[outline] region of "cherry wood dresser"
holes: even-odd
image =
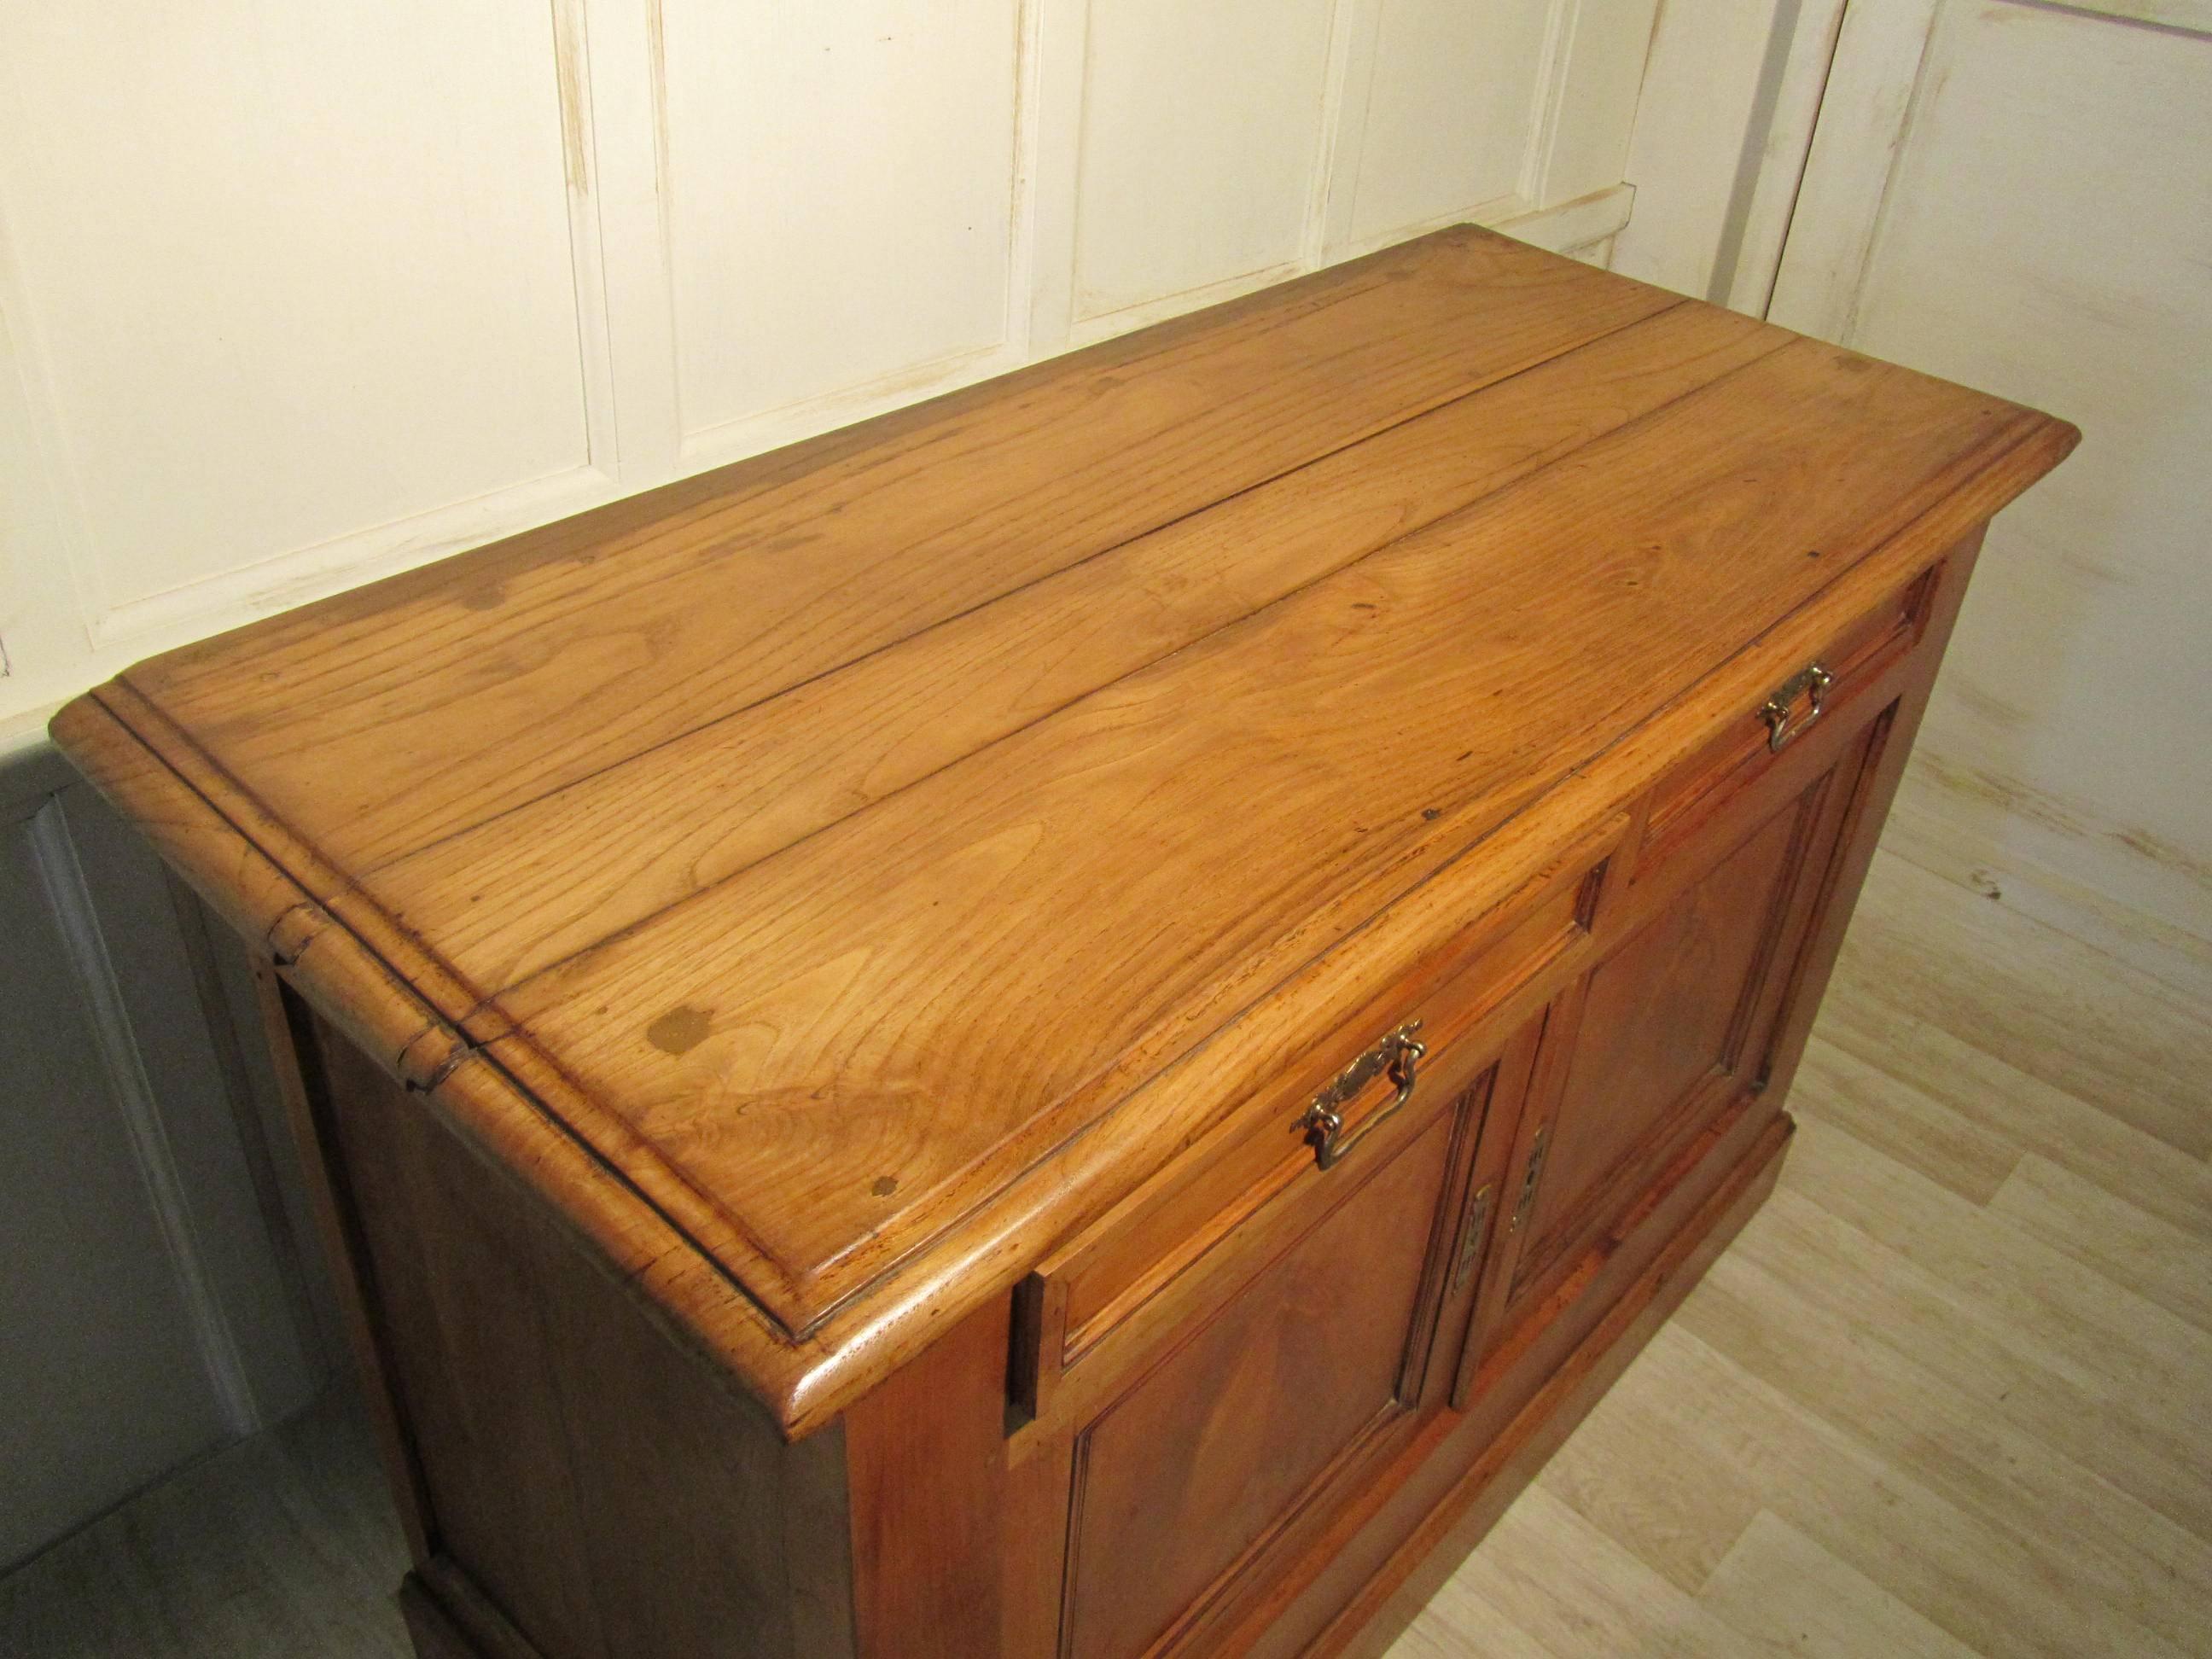
[[[1792,1127],[1782,1103],[1990,515],[2064,456],[2077,434],[2046,416],[1472,230],[1457,229],[508,540],[145,662],[64,709],[55,738],[253,950],[416,1564],[401,1596],[422,1652],[580,1659],[1329,1652],[1382,1639],[1376,1610],[1449,1566],[1563,1437],[1770,1189]]]

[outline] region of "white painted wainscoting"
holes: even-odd
[[[185,7],[25,0],[0,9],[0,1051],[8,1082],[0,1121],[0,1565],[13,1562],[181,1461],[287,1413],[319,1387],[330,1361],[285,1139],[265,1116],[258,1034],[234,1024],[236,959],[39,738],[53,705],[143,656],[348,586],[1466,218],[1601,261],[1630,215],[1624,164],[1657,0],[491,0],[459,8],[416,0],[203,0]]]

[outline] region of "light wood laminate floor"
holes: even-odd
[[[1880,856],[1791,1101],[1802,1125],[1776,1195],[1524,1496],[1413,1620],[1391,1656],[2113,1655],[2145,1659],[2212,1653],[2212,961],[2113,921],[2009,901],[1995,880],[1898,855],[1899,828]],[[359,1418],[341,1401],[184,1473],[0,1581],[0,1652],[11,1656],[399,1656],[408,1650],[388,1596],[404,1556]]]

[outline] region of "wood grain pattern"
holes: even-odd
[[[855,1620],[862,1652],[912,1654],[915,1659],[965,1659],[985,1633],[1000,1628],[1000,1565],[1014,1544],[1006,1529],[1000,1380],[1008,1351],[1007,1306],[1000,1303],[980,1309],[854,1410],[847,1425]]]
[[[2057,461],[2075,437],[2063,423],[1462,229],[157,659],[64,712],[57,737],[301,991],[465,1143],[530,1187],[696,1350],[742,1377],[787,1434],[818,1427],[1216,1127],[1265,1103],[1388,987],[1420,982],[1576,842],[1611,832],[1660,775]]]
[[[1788,347],[1564,461],[1548,489],[1522,488],[1408,538],[499,995],[496,1022],[525,1030],[595,1102],[631,1127],[691,1194],[686,1224],[761,1259],[745,1282],[798,1329],[1079,1127],[1109,1101],[1097,1080],[1169,1054],[1234,1012],[1240,988],[1288,970],[1280,940],[1310,956],[1652,712],[1668,688],[1696,679],[1882,540],[1954,464],[2013,435],[2013,417],[1993,404],[1965,419],[1953,393],[1876,367],[1839,376],[1834,353],[1808,343]],[[1598,672],[1561,672],[1560,630],[1605,644]],[[1876,480],[1912,479],[1889,524],[1866,513]],[[1113,926],[1095,925],[1099,892],[1117,895]]]
[[[680,483],[241,630],[227,645],[186,647],[126,676],[299,832],[351,871],[517,805],[1518,369],[1676,302],[1674,298],[1477,232],[1460,231],[1351,264],[1161,331],[1146,331],[826,439]]]
[[[1677,306],[1032,583],[994,605],[964,613],[370,872],[363,890],[403,923],[422,918],[459,975],[487,994],[526,978],[1266,605],[1784,343],[1788,337],[1721,311]]]

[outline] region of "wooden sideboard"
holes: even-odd
[[[62,713],[55,738],[251,945],[336,1255],[416,1565],[402,1597],[424,1654],[617,1657],[1326,1652],[1379,1639],[1372,1615],[1414,1568],[1463,1549],[1547,1455],[1769,1190],[1791,1129],[1782,1103],[1990,518],[2076,441],[2062,422],[1468,229],[1456,229],[483,549],[143,663]]]

